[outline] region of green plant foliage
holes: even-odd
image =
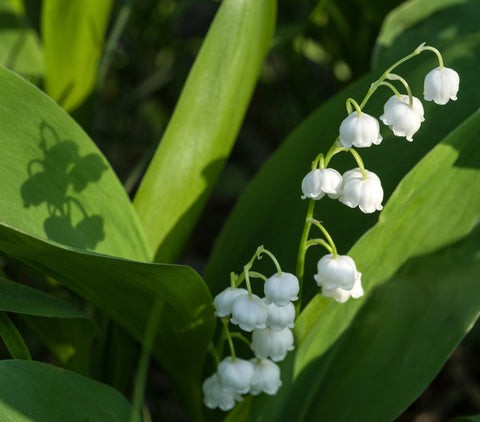
[[[84,252],[61,246],[29,235],[4,224],[0,224],[0,249],[57,280],[98,307],[127,330],[137,341],[142,341],[154,306],[160,306],[159,331],[155,340],[152,354],[163,366],[172,378],[185,401],[194,420],[199,415],[201,403],[200,379],[208,343],[213,333],[214,315],[210,294],[199,275],[190,268],[185,266],[143,263],[105,256],[89,252]]]
[[[69,303],[56,298],[36,289],[13,282],[0,277],[0,311],[5,311],[30,315],[59,318],[87,318],[87,316],[73,307]]]
[[[0,179],[1,199],[0,221],[31,234],[77,248],[94,250],[98,252],[138,260],[150,260],[150,254],[141,225],[128,197],[105,158],[89,138],[69,116],[56,104],[32,85],[5,69],[0,68],[0,94],[2,98],[0,121],[2,128],[0,135],[0,160],[2,171]]]
[[[11,356],[15,359],[20,359],[31,360],[31,356],[29,351],[20,333],[14,324],[11,320],[6,312],[0,312],[0,335],[5,345]]]
[[[240,269],[260,242],[273,251],[287,271],[294,271],[297,252],[307,206],[300,198],[301,193],[300,184],[317,154],[326,151],[338,135],[338,129],[342,120],[346,116],[345,101],[348,97],[362,99],[370,85],[386,67],[381,67],[362,78],[319,108],[292,133],[264,166],[242,194],[219,237],[206,267],[205,278],[214,294],[223,289],[230,271]],[[367,168],[380,176],[386,200],[406,172],[431,148],[478,108],[479,74],[480,66],[478,61],[468,59],[480,55],[480,33],[475,16],[480,14],[479,3],[473,1],[456,7],[455,11],[437,13],[441,22],[431,19],[419,28],[414,27],[415,33],[409,41],[402,41],[402,47],[399,52],[394,44],[388,51],[391,55],[388,65],[417,47],[419,43],[430,38],[429,31],[432,26],[436,31],[442,25],[457,28],[434,40],[444,57],[445,65],[456,69],[461,76],[459,100],[441,107],[429,102],[424,103],[426,119],[412,143],[396,137],[383,125],[381,129],[384,139],[381,145],[361,152]],[[345,253],[365,231],[375,223],[378,214],[366,215],[357,209],[353,210],[335,201],[324,200],[316,208],[316,218],[325,222],[327,228],[334,237],[340,253]],[[415,96],[422,97],[424,74],[438,65],[433,54],[425,53],[400,67],[398,71],[409,82]],[[311,281],[318,255],[308,252],[305,273],[307,299],[317,291],[316,284]],[[382,115],[384,103],[392,93],[381,91],[367,104],[365,111],[374,116]],[[356,166],[350,156],[335,158],[331,164],[342,172]],[[457,33],[462,33],[462,43],[458,42]],[[452,20],[452,12],[462,18]]]
[[[148,236],[150,245],[156,256],[156,261],[173,263],[195,223],[234,143],[258,77],[263,60],[269,46],[274,28],[276,0],[257,1],[227,0],[222,3],[205,39],[159,147],[135,198],[135,205]]]
[[[0,395],[2,399],[0,403],[0,419],[5,422],[63,422],[67,421],[76,422],[126,422],[130,420],[131,406],[122,395],[112,388],[69,371],[43,363],[17,360],[2,360],[0,364]]]
[[[110,15],[112,0],[87,0],[81,1],[45,0],[42,9],[41,24],[45,56],[45,86],[47,94],[68,111],[74,110],[85,100],[94,88],[97,75],[98,62],[103,48],[104,38]]]
[[[262,415],[279,413],[267,420],[323,420],[350,421],[391,420],[425,388],[452,351],[477,319],[480,296],[477,280],[480,268],[479,253],[480,233],[477,229],[472,238],[435,256],[418,258],[400,275],[387,282],[403,263],[410,259],[433,251],[467,235],[479,222],[480,196],[480,153],[476,145],[480,130],[480,113],[477,112],[426,156],[402,181],[385,207],[378,224],[363,236],[349,252],[363,274],[362,279],[367,293],[366,297],[340,305],[320,295],[315,296],[297,320],[295,329],[297,345],[295,360],[288,370],[293,378],[292,385],[285,387],[288,398],[277,396],[261,407],[253,402],[251,420],[261,420]],[[471,189],[465,196],[464,188],[467,184]],[[348,396],[349,406],[341,406]]]
[[[456,419],[450,419],[449,422],[480,422],[480,415],[475,415],[477,416],[471,416],[455,418]]]
[[[0,64],[14,71],[27,77],[39,76],[43,74],[44,68],[43,54],[39,40],[34,30],[29,27],[18,5],[14,5],[8,0],[0,0]]]

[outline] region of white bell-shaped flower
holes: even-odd
[[[266,325],[271,328],[278,331],[282,330],[287,327],[289,328],[293,328],[296,314],[295,307],[291,301],[287,306],[276,306],[274,303],[267,305],[268,313]]]
[[[354,285],[351,290],[347,290],[340,288],[332,289],[328,290],[322,287],[322,293],[325,297],[334,298],[337,302],[342,303],[346,302],[350,297],[358,298],[364,295],[364,291],[361,284],[361,273],[357,272]]]
[[[252,363],[246,360],[237,357],[234,362],[231,356],[230,356],[223,359],[218,365],[217,369],[218,379],[221,389],[226,392],[232,392],[242,394],[246,394],[250,389],[253,378],[254,377],[255,369]]]
[[[374,117],[362,112],[359,116],[355,110],[346,118],[341,123],[339,131],[340,133],[339,137],[341,145],[345,148],[349,149],[353,146],[358,147],[370,147],[372,143],[376,145],[380,144],[383,138],[380,133],[380,126],[378,120]]]
[[[437,67],[427,74],[424,81],[424,98],[428,101],[433,101],[437,104],[442,105],[446,104],[449,100],[456,100],[459,87],[459,75],[455,70],[444,67],[443,68]]]
[[[283,360],[288,352],[289,351],[294,349],[294,340],[292,332],[288,327],[280,331],[275,330],[268,328],[254,330],[252,334],[252,339],[251,348],[257,358],[264,359],[270,358],[275,362]]]
[[[277,272],[265,281],[264,285],[265,303],[273,303],[278,306],[286,306],[292,301],[298,300],[299,282],[296,276],[290,273],[283,272],[280,276]]]
[[[233,301],[239,296],[248,294],[247,290],[242,288],[236,288],[228,287],[216,296],[213,301],[216,311],[215,315],[218,317],[224,317],[231,314]]]
[[[233,301],[232,308],[232,316],[230,321],[234,324],[239,326],[242,329],[250,332],[257,328],[265,328],[268,313],[266,304],[256,295],[253,293],[251,298],[248,294],[239,296]]]
[[[303,191],[302,199],[310,198],[316,200],[320,200],[326,193],[330,198],[337,199],[339,195],[339,191],[342,180],[340,173],[332,168],[327,168],[325,169],[316,169],[312,170],[306,175],[302,181],[302,193]]]
[[[354,260],[350,257],[346,255],[338,255],[335,259],[332,254],[327,254],[320,259],[317,265],[318,273],[314,277],[318,285],[322,287],[326,290],[341,288],[345,290],[351,290],[354,286],[358,273]]]
[[[395,136],[404,137],[409,141],[413,141],[412,137],[418,130],[421,124],[424,120],[424,109],[419,99],[413,96],[412,107],[409,104],[409,95],[402,95],[400,100],[395,94],[384,104],[384,114],[380,118],[384,124],[390,127]]]
[[[367,178],[365,181],[360,168],[355,168],[344,173],[341,194],[339,200],[344,204],[352,208],[359,207],[362,212],[367,213],[371,213],[384,208],[381,204],[384,194],[379,177],[373,172],[366,170],[365,171]]]
[[[217,372],[210,377],[205,380],[202,386],[203,396],[203,401],[206,406],[211,409],[219,408],[224,411],[228,411],[234,407],[236,402],[244,399],[241,394],[234,392],[227,392],[222,389],[218,377]]]
[[[250,360],[255,368],[255,374],[251,384],[250,393],[254,395],[257,395],[263,392],[270,395],[275,395],[282,384],[280,377],[280,369],[277,364],[267,359],[254,359],[256,358]]]

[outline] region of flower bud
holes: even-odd
[[[218,375],[215,373],[210,377],[205,380],[202,386],[203,396],[203,401],[206,406],[211,409],[217,408],[217,407],[224,411],[227,411],[231,409],[235,406],[236,401],[240,401],[244,398],[238,393],[232,392],[226,392],[222,390],[220,383],[218,379]]]
[[[355,168],[344,173],[341,194],[339,200],[344,204],[352,208],[359,206],[360,210],[365,213],[372,213],[378,210],[382,210],[383,191],[380,180],[376,174],[367,170],[364,171],[368,179],[364,180],[360,168]]]
[[[250,360],[254,366],[255,370],[255,374],[251,384],[250,393],[254,395],[257,395],[263,392],[270,395],[275,395],[280,387],[282,383],[280,379],[280,369],[277,364],[267,359],[260,360],[255,358]]]
[[[424,98],[428,101],[433,101],[437,104],[442,105],[446,104],[449,100],[457,100],[457,93],[459,89],[459,75],[455,70],[444,67],[443,68],[437,67],[427,74],[424,81]]]
[[[413,141],[412,137],[418,130],[421,124],[424,120],[424,112],[422,104],[418,98],[414,97],[412,107],[409,103],[409,95],[402,95],[400,100],[395,94],[386,102],[384,109],[384,114],[380,118],[385,125],[389,126],[394,133],[395,136],[404,137],[404,135],[409,142]]]
[[[376,145],[380,144],[383,138],[380,134],[380,128],[378,120],[372,116],[362,112],[360,115],[355,111],[342,121],[339,131],[340,133],[339,137],[341,145],[347,149],[352,147],[352,145],[356,147],[368,147],[372,145],[372,143]]]
[[[256,295],[252,294],[251,299],[248,294],[246,295],[240,295],[233,301],[231,322],[246,331],[252,331],[256,328],[265,328],[268,314],[266,304]]]
[[[310,198],[316,200],[321,199],[325,194],[334,199],[338,198],[342,179],[339,172],[330,168],[325,169],[314,169],[307,174],[302,181],[302,193],[303,191],[302,199]]]
[[[354,298],[358,298],[364,295],[364,291],[361,284],[361,273],[357,272],[354,285],[351,290],[346,290],[339,288],[327,290],[324,288],[322,288],[322,294],[323,296],[335,299],[337,302],[342,303],[346,302],[350,297]]]
[[[262,329],[257,329],[253,331],[251,348],[257,358],[263,359],[270,358],[275,362],[283,360],[286,356],[287,352],[294,349],[294,341],[292,331],[288,328],[278,331],[268,328]]]
[[[233,301],[240,295],[248,295],[248,290],[241,288],[236,288],[228,287],[216,296],[213,301],[216,311],[215,315],[218,317],[224,317],[231,314]]]
[[[350,257],[346,255],[338,255],[335,259],[332,254],[327,254],[320,259],[317,265],[318,273],[314,277],[318,285],[323,287],[326,290],[330,290],[340,288],[346,290],[350,290],[352,289],[359,274],[356,268],[354,260]]]
[[[280,331],[287,327],[292,328],[294,327],[294,322],[296,313],[295,311],[295,307],[292,302],[288,302],[290,303],[286,306],[279,307],[274,304],[267,305],[268,313],[266,324],[269,327],[275,330]]]
[[[223,359],[218,365],[217,369],[218,379],[221,389],[226,392],[232,392],[242,394],[246,394],[249,390],[254,376],[255,370],[251,362],[237,357],[234,362],[231,356],[230,356]]]
[[[283,272],[280,276],[277,272],[265,281],[264,288],[265,300],[266,304],[273,303],[278,306],[286,306],[292,301],[298,300],[299,282],[296,276],[290,273]]]

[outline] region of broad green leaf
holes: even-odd
[[[260,71],[261,66],[272,37],[276,10],[276,1],[226,0],[222,2],[188,78],[169,124],[135,198],[135,206],[146,231],[151,248],[160,262],[174,262],[194,225],[233,145],[243,119]]]
[[[0,364],[0,419],[4,422],[63,422],[67,421],[76,422],[126,422],[130,421],[131,407],[127,400],[119,393],[110,387],[67,370],[43,363],[38,362],[15,360],[2,360]]]
[[[212,335],[214,324],[214,314],[210,293],[198,274],[190,268],[185,266],[143,263],[105,256],[90,252],[76,250],[34,237],[4,224],[0,224],[0,249],[42,272],[54,278],[101,309],[122,326],[138,341],[142,342],[154,305],[160,308],[159,330],[155,339],[152,355],[160,362],[171,377],[183,398],[193,420],[199,420],[201,411],[201,376],[208,343]]]
[[[31,360],[31,356],[27,346],[24,341],[20,333],[14,324],[11,320],[6,312],[0,312],[0,335],[4,343],[12,358],[16,359],[20,359]]]
[[[83,318],[58,318],[31,316],[25,315],[23,318],[29,326],[63,367],[74,371],[83,375],[90,375],[91,359],[91,350],[95,332],[94,327],[90,320]]]
[[[87,0],[79,1],[45,0],[42,9],[41,24],[45,56],[45,84],[46,92],[58,103],[68,111],[74,110],[85,100],[94,88],[96,79],[99,59],[103,48],[104,38],[110,15],[112,0]]]
[[[66,112],[35,87],[6,69],[0,67],[0,94],[2,101],[0,108],[0,162],[2,170],[0,177],[0,221],[31,234],[81,249],[89,249],[108,254],[140,260],[149,260],[150,256],[142,227],[127,195],[107,161],[94,144]]]
[[[63,301],[41,291],[21,284],[10,281],[0,277],[0,311],[4,311],[29,315],[59,318],[87,318],[87,316],[75,308],[67,302]]]
[[[376,48],[388,48],[392,46],[398,36],[416,24],[423,21],[439,11],[453,6],[465,3],[468,0],[437,0],[434,2],[426,0],[416,0],[403,3],[389,14],[384,21],[380,32],[376,41]]]
[[[44,70],[43,54],[38,37],[34,29],[29,27],[23,15],[19,9],[20,4],[13,4],[8,0],[0,0],[0,64],[14,71],[27,77],[39,76],[43,74]]]
[[[365,76],[319,108],[296,129],[263,167],[242,195],[221,232],[206,268],[205,277],[214,294],[225,288],[230,271],[239,271],[260,244],[273,251],[286,271],[294,272],[299,241],[308,204],[300,199],[302,179],[309,170],[312,161],[319,152],[326,152],[337,136],[341,121],[346,117],[345,101],[349,96],[361,100],[372,82],[384,71],[383,67]],[[458,21],[441,13],[442,22],[451,29],[442,38],[438,37],[434,45],[439,48],[444,56],[445,65],[456,69],[462,77],[457,101],[441,106],[425,101],[425,121],[410,144],[404,138],[394,137],[390,130],[382,124],[381,132],[384,139],[381,145],[359,150],[365,162],[366,168],[376,173],[381,178],[386,200],[406,172],[433,146],[478,108],[478,102],[480,63],[475,59],[480,53],[480,29],[476,18],[480,13],[480,3],[472,1],[457,7],[457,14],[463,19]],[[378,214],[365,215],[358,209],[353,210],[336,201],[323,198],[316,207],[315,217],[323,222],[336,243],[340,253],[344,254],[365,231],[375,223]],[[426,52],[398,68],[397,72],[407,80],[416,96],[421,97],[423,90],[423,80],[427,72],[437,66],[436,59],[432,53]],[[320,251],[308,252],[304,282],[308,299],[318,290],[312,277],[316,268],[315,264],[322,255]],[[378,117],[383,113],[383,104],[391,94],[386,88],[377,92],[366,105],[365,112]],[[430,19],[421,32],[400,54],[411,52],[424,40],[430,40],[429,27],[434,26],[436,31],[440,24]],[[344,153],[333,159],[330,165],[342,172],[356,166],[352,158]],[[388,66],[399,58],[395,44],[389,51],[395,52],[395,59],[388,61]],[[462,33],[461,41],[456,37],[456,33]]]
[[[468,416],[451,419],[450,418],[449,422],[480,422],[480,415],[476,415],[474,416]]]
[[[386,283],[402,265],[410,259],[435,251],[469,234],[480,220],[480,152],[476,142],[480,134],[480,112],[476,112],[423,159],[401,182],[386,205],[377,224],[358,241],[349,253],[357,264],[366,293],[364,298],[340,304],[317,294],[297,319],[295,330],[297,344],[295,360],[291,369],[292,385],[287,387],[288,398],[270,399],[263,411],[271,414],[276,410],[279,415],[268,420],[322,420],[351,421],[391,420],[426,387],[454,348],[474,323],[480,312],[480,289],[477,281],[480,268],[480,230],[460,245],[432,258],[419,258],[409,267],[406,276],[399,275]],[[261,420],[260,412],[253,402],[251,420]],[[343,406],[347,397],[351,406]],[[285,408],[279,403],[290,403]]]

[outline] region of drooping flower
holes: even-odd
[[[365,181],[360,168],[356,168],[343,173],[343,179],[341,193],[339,200],[346,205],[352,208],[359,206],[360,210],[365,213],[372,213],[378,210],[382,210],[383,191],[379,177],[371,171],[365,170],[365,173],[367,178]]]
[[[270,395],[275,395],[282,384],[280,377],[280,369],[277,364],[267,359],[258,359],[254,358],[250,360],[254,366],[255,370],[255,374],[251,384],[250,393],[254,395],[257,395],[263,392]]]
[[[252,339],[251,348],[257,358],[264,359],[270,358],[275,362],[283,360],[288,352],[289,351],[294,349],[294,340],[292,332],[288,327],[280,331],[275,330],[268,328],[254,330],[252,334]]]
[[[380,118],[382,122],[391,128],[395,136],[404,137],[409,141],[413,141],[412,137],[418,130],[421,124],[424,120],[424,109],[419,99],[413,96],[412,105],[411,107],[409,103],[409,95],[402,95],[401,99],[394,95],[384,104],[384,114]]]
[[[328,290],[322,287],[322,295],[335,299],[337,302],[342,303],[346,302],[350,297],[358,298],[364,295],[364,291],[361,284],[361,273],[357,272],[354,285],[351,290],[347,290],[340,288],[332,289]]]
[[[216,311],[215,315],[218,317],[224,317],[231,314],[233,301],[239,296],[248,294],[247,290],[242,288],[236,288],[228,287],[216,296],[213,301]]]
[[[339,172],[330,168],[324,169],[314,169],[307,174],[302,181],[302,193],[303,191],[302,199],[310,198],[316,200],[320,199],[326,194],[333,199],[337,199],[339,195],[339,191],[342,179]]]
[[[257,328],[265,328],[268,313],[266,305],[256,294],[252,294],[251,298],[248,294],[239,296],[233,301],[232,308],[232,316],[230,321],[234,324],[239,326],[242,329],[250,332]]]
[[[228,411],[234,407],[236,402],[242,400],[243,398],[240,393],[232,392],[227,392],[222,389],[218,377],[217,372],[204,381],[202,386],[203,396],[203,401],[206,406],[211,409],[219,408],[224,411]]]
[[[266,326],[278,331],[282,330],[287,327],[292,328],[294,327],[295,313],[295,307],[291,301],[289,304],[285,306],[280,307],[272,303],[272,304],[267,305],[268,313],[266,324]]]
[[[298,300],[299,282],[296,276],[290,273],[283,272],[280,276],[277,272],[265,281],[264,286],[265,301],[267,304],[272,303],[278,306],[286,306],[292,301]]]
[[[353,259],[346,255],[339,255],[335,258],[332,254],[327,254],[320,259],[317,265],[317,274],[313,276],[318,285],[322,287],[326,290],[330,290],[340,288],[346,290],[351,290],[354,286],[356,279],[362,275],[357,271],[355,263]]]
[[[228,356],[219,363],[217,369],[218,379],[221,389],[226,392],[232,392],[242,394],[246,394],[250,389],[253,378],[254,377],[255,369],[251,362],[237,357],[234,362],[231,356]]]
[[[346,118],[342,122],[339,129],[340,135],[339,137],[341,145],[347,149],[352,147],[352,145],[356,147],[368,147],[372,145],[372,143],[376,145],[380,144],[383,138],[380,133],[380,128],[378,120],[374,117],[362,112],[359,116],[355,110]]]
[[[437,67],[427,74],[424,81],[424,98],[428,101],[433,101],[437,104],[442,105],[446,104],[449,100],[456,100],[459,87],[459,75],[455,70],[444,67]]]

